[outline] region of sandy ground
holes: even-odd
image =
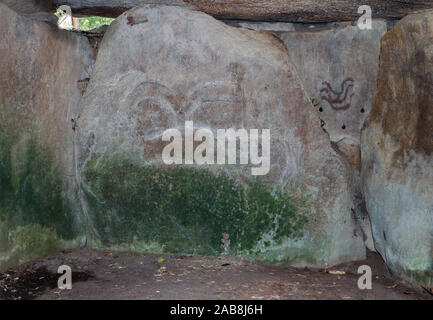
[[[433,296],[419,288],[411,286],[400,279],[390,276],[378,255],[370,253],[367,260],[340,265],[327,270],[319,270],[281,266],[268,266],[234,258],[143,254],[101,252],[83,249],[60,253],[30,262],[0,275],[0,299],[120,299],[241,299],[264,300],[273,299],[278,300],[295,299],[386,299],[433,300]],[[357,270],[360,265],[370,265],[373,271],[373,290],[360,290],[357,285],[358,277]],[[56,285],[59,276],[56,272],[59,265],[67,265],[72,268],[73,286],[72,290],[59,290]],[[346,274],[330,274],[334,271],[344,271]]]

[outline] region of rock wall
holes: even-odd
[[[328,135],[321,129],[319,119],[281,40],[266,33],[231,27],[203,13],[173,6],[147,6],[130,10],[116,19],[105,35],[90,83],[82,102],[79,126],[79,173],[84,193],[84,205],[94,223],[94,246],[121,245],[137,245],[148,248],[150,242],[169,251],[210,254],[221,253],[221,233],[230,233],[232,253],[254,254],[257,259],[321,266],[364,257],[365,249],[351,214],[353,203],[349,186],[349,174],[345,163],[331,147]],[[260,181],[263,185],[255,190],[250,166],[209,166],[216,184],[206,184],[206,179],[211,179],[203,166],[193,165],[175,173],[161,165],[163,131],[174,127],[184,132],[185,121],[193,121],[196,128],[207,128],[216,134],[216,129],[271,129],[271,171]],[[296,190],[305,202],[293,216],[287,215],[273,227],[259,224],[263,216],[277,217],[281,198],[288,200]],[[241,189],[237,199],[218,193],[225,188],[226,181],[220,177],[220,170]],[[247,197],[243,214],[224,204],[226,197],[242,206],[245,188]],[[150,201],[155,202],[155,207],[164,209],[159,218],[144,205]],[[168,191],[160,183],[158,175],[171,180],[173,185]],[[309,223],[304,226],[296,223],[304,210]],[[187,199],[197,199],[197,204],[178,200],[178,193]],[[165,207],[171,199],[177,199],[175,208]],[[282,198],[272,196],[271,190],[281,190]],[[203,194],[215,194],[210,198],[202,203]],[[185,220],[189,212],[196,212],[189,222]],[[156,194],[155,187],[164,192],[165,198]],[[153,187],[144,181],[157,178]],[[232,230],[238,223],[247,229]],[[197,191],[184,183],[201,186]],[[219,220],[213,222],[213,216],[220,216],[224,223]],[[112,188],[119,179],[125,183]],[[277,241],[271,234],[281,234]],[[291,225],[283,232],[285,223]],[[263,196],[256,194],[260,188]],[[254,193],[257,198],[247,198]]]
[[[69,5],[76,14],[87,15],[99,15],[116,17],[122,13],[137,6],[149,4],[164,5],[174,5],[194,8],[220,19],[235,19],[259,21],[318,22],[343,21],[352,21],[359,19],[358,7],[365,5],[371,6],[375,18],[400,18],[410,13],[420,10],[433,8],[433,3],[429,0],[407,0],[403,2],[399,0],[328,0],[324,1],[310,0],[211,0],[130,0],[126,1],[120,0],[52,0],[57,5]]]
[[[433,287],[433,97],[433,11],[425,13],[409,16],[400,21],[382,40],[382,46],[378,90],[370,118],[366,124],[362,134],[362,178],[367,208],[371,218],[376,248],[393,271],[428,287]]]
[[[51,0],[0,0],[0,4],[1,2],[19,14],[38,21],[44,21],[56,25],[57,21],[57,17],[54,15],[54,11],[55,7]]]
[[[309,24],[277,23],[262,23],[239,21],[227,23],[236,26],[261,31],[267,31],[279,37],[284,43],[302,81],[303,86],[307,93],[320,118],[322,127],[329,135],[332,147],[348,164],[352,177],[350,185],[354,203],[352,210],[356,219],[362,230],[366,245],[369,250],[375,251],[370,222],[365,206],[360,179],[361,160],[360,145],[361,128],[369,115],[376,91],[376,82],[378,73],[381,37],[387,32],[387,21],[374,19],[371,30],[363,30],[350,23]]]
[[[69,245],[74,245],[74,241],[85,234],[84,224],[76,197],[74,150],[74,125],[71,121],[77,117],[81,93],[77,86],[77,80],[89,77],[93,64],[91,48],[86,38],[59,30],[55,27],[42,22],[32,20],[21,16],[0,2],[0,29],[2,33],[0,40],[0,141],[0,269]]]
[[[53,26],[25,18],[36,17],[34,11],[50,11],[50,1],[3,1],[0,5],[0,173],[0,269],[62,248],[76,246],[86,242],[92,247],[158,252],[240,255],[268,262],[284,262],[294,265],[327,266],[365,257],[365,246],[380,253],[392,271],[428,288],[433,287],[433,163],[432,154],[433,14],[431,10],[406,17],[387,33],[388,21],[374,19],[372,30],[361,30],[349,22],[311,24],[238,21],[232,19],[315,22],[357,20],[357,1],[260,1],[240,2],[174,1],[156,1],[54,0],[55,5],[70,4],[75,14],[94,13],[119,16],[108,29],[99,48],[79,34],[62,31]],[[191,120],[204,136],[189,144],[193,150],[213,143],[218,148],[217,129],[270,129],[270,172],[263,177],[253,177],[250,159],[240,165],[247,141],[237,147],[236,165],[185,164],[172,167],[163,163],[162,152],[169,142],[162,139],[167,129],[178,129],[183,148],[188,142],[186,122]],[[432,1],[371,1],[362,2],[373,7],[373,17],[399,18],[415,10],[431,8]],[[197,158],[216,160],[201,149]],[[266,144],[262,141],[256,147],[266,153]],[[180,150],[182,161],[190,151]],[[230,20],[222,23],[209,15]],[[154,4],[132,8],[149,1]]]
[[[376,81],[378,74],[380,47],[380,40],[387,30],[386,21],[374,19],[371,30],[362,30],[355,25],[344,23],[328,26],[298,28],[294,31],[286,32],[278,32],[278,36],[283,40],[288,49],[289,54],[299,73],[303,84],[319,114],[322,127],[329,135],[333,147],[349,164],[352,174],[351,188],[353,196],[354,205],[352,209],[358,223],[362,229],[366,245],[371,250],[375,251],[371,230],[371,225],[365,206],[360,179],[361,158],[360,147],[360,140],[361,128],[364,122],[368,118],[376,91]]]
[[[26,15],[33,14],[39,12],[49,12],[53,10],[54,6],[51,0],[1,0],[0,3],[3,3],[17,13]]]

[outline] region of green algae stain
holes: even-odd
[[[228,233],[230,238],[230,253],[235,254],[249,251],[254,249],[264,234],[272,234],[272,241],[280,241],[286,238],[300,235],[306,219],[298,214],[298,203],[290,195],[280,191],[272,192],[258,180],[252,182],[247,188],[225,173],[216,174],[207,169],[184,166],[172,166],[166,167],[147,165],[141,166],[119,156],[93,156],[83,173],[83,189],[98,239],[103,246],[114,247],[127,243],[139,242],[148,243],[158,243],[166,252],[211,255],[220,254],[223,250],[221,246],[222,233]]]
[[[7,219],[13,224],[17,225],[38,224],[42,226],[54,229],[63,239],[68,240],[74,238],[74,218],[67,200],[63,191],[63,183],[60,174],[55,165],[48,149],[41,146],[30,138],[25,142],[23,147],[17,149],[14,145],[13,141],[9,141],[4,131],[0,127],[0,207],[5,208],[0,211],[0,218]]]
[[[23,226],[14,226],[5,221],[0,221],[0,270],[3,270],[9,267],[13,267],[31,260],[42,257],[48,254],[56,252],[63,248],[64,244],[58,237],[56,232],[49,228],[43,227],[37,224],[31,224]]]
[[[15,255],[23,260],[31,260],[42,256],[46,254],[55,252],[61,249],[61,244],[55,231],[37,224],[30,224],[20,227],[18,227],[9,233],[10,244],[12,255]]]
[[[427,289],[429,289],[433,288],[433,267],[429,270],[411,270],[407,269],[403,270],[403,273],[404,277],[408,279],[409,281],[414,282],[422,286]]]
[[[19,119],[9,118],[1,116],[0,121],[0,267],[5,265],[12,266],[60,249],[62,241],[73,240],[77,234],[74,214],[70,201],[64,191],[64,183],[60,171],[56,165],[50,149],[41,145],[32,137],[30,124]]]

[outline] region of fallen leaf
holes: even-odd
[[[337,275],[343,275],[347,273],[344,271],[332,270],[328,270],[329,275],[330,274]]]

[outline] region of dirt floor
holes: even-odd
[[[429,299],[433,300],[433,296],[419,288],[413,287],[401,280],[390,276],[378,255],[370,253],[367,260],[337,266],[327,270],[319,270],[278,266],[268,266],[233,258],[120,253],[101,252],[82,249],[61,253],[28,263],[0,275],[0,299],[179,299],[247,299],[258,300],[273,299],[277,300],[296,299]],[[356,271],[360,265],[370,265],[373,271],[373,290],[359,290],[357,284],[359,276]],[[59,276],[56,272],[59,265],[67,265],[72,268],[73,290],[59,290],[56,285]],[[341,270],[346,274],[331,274]]]

